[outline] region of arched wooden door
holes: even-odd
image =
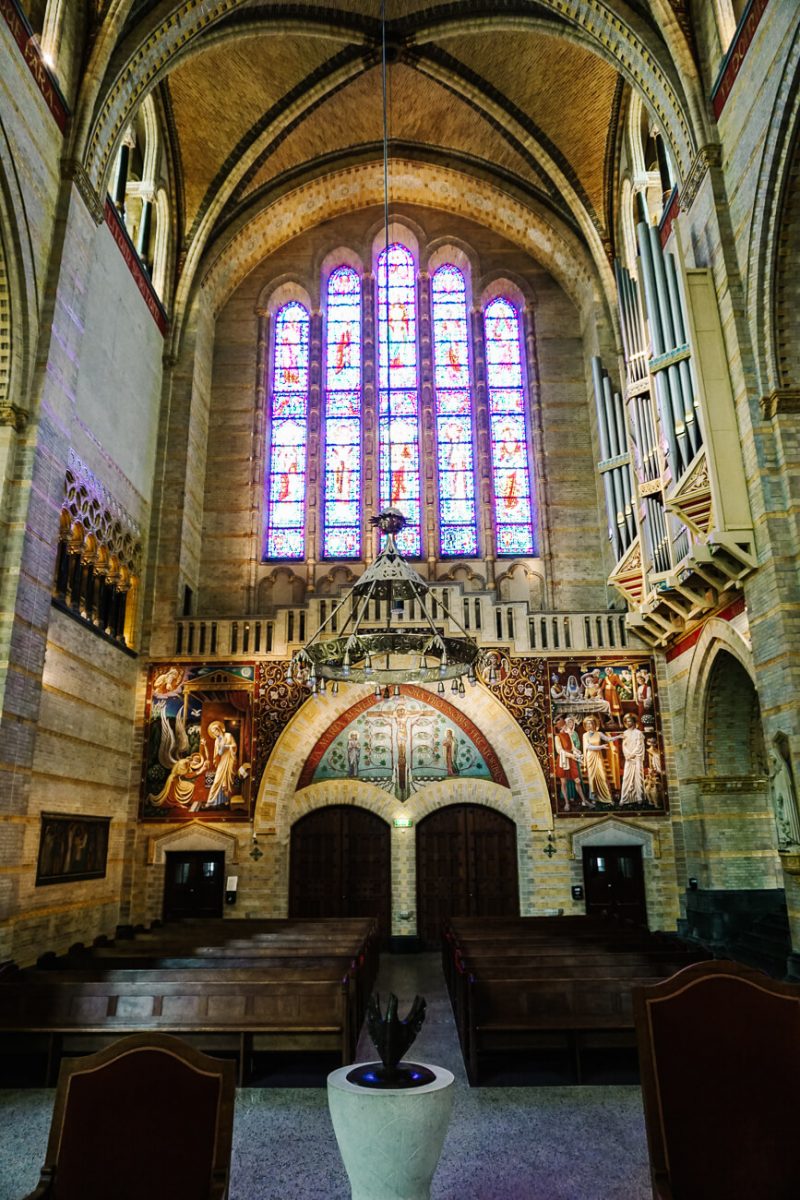
[[[442,922],[449,916],[510,916],[519,914],[516,828],[513,821],[492,809],[481,806],[464,804],[443,807],[422,820],[417,829],[417,864],[418,934],[425,946],[439,946]]]
[[[370,811],[354,806],[332,806],[320,809],[298,820],[292,828],[290,850],[289,915],[293,917],[340,917],[375,916],[379,918],[381,938],[388,939],[391,922],[391,866],[390,829],[387,823]]]

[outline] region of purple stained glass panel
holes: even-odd
[[[535,547],[530,527],[523,525],[497,525],[497,541],[498,555],[512,555],[529,556],[535,554]]]
[[[467,417],[471,426],[471,404],[469,390],[463,389],[459,391],[437,391],[437,412],[442,415],[463,415]]]
[[[285,472],[279,470],[273,476],[270,482],[270,500],[275,504],[286,501],[302,504],[304,499],[305,491],[304,479],[302,475],[291,472]]]
[[[443,556],[448,557],[459,556],[474,557],[478,554],[477,538],[474,528],[469,525],[451,525],[443,527],[441,535],[441,551]]]
[[[446,524],[463,524],[474,523],[476,514],[474,501],[461,498],[457,498],[450,500],[443,500],[441,505],[443,517]]]
[[[353,268],[341,265],[330,274],[327,287],[325,383],[325,466],[323,512],[323,556],[330,558],[358,558],[361,554],[360,494],[361,490],[361,381],[362,359],[361,310],[361,278]]]
[[[442,555],[476,555],[478,550],[475,504],[475,483],[472,447],[473,429],[470,389],[468,321],[466,302],[466,284],[462,272],[452,264],[445,264],[434,273],[431,284],[434,355],[434,380],[436,392],[436,423],[439,503],[440,548]]]
[[[267,495],[265,557],[303,558],[305,550],[305,520],[308,382],[309,378],[309,315],[303,304],[291,300],[277,311],[274,323],[273,369],[270,406],[270,446],[266,488]]]
[[[332,418],[341,417],[360,418],[361,411],[360,392],[343,391],[343,392],[332,391],[327,393],[327,417]]]
[[[356,558],[360,557],[360,528],[340,528],[332,527],[326,530],[326,553],[328,557],[337,559]]]
[[[380,505],[400,507],[408,523],[397,540],[401,552],[415,557],[422,553],[420,509],[418,369],[417,363],[416,269],[412,253],[398,242],[386,247],[378,259],[377,282],[379,421]],[[388,445],[391,444],[391,468],[389,462]]]
[[[271,529],[267,537],[266,558],[297,559],[304,557],[304,531],[300,529],[294,530]]]
[[[484,316],[492,464],[495,503],[496,545],[498,555],[535,554],[534,520],[525,413],[519,316],[514,306],[505,297],[498,297],[487,306]]]

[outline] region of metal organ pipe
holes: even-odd
[[[598,429],[602,463],[609,459],[609,433],[606,419],[603,390],[603,371],[601,361],[596,355],[592,360],[592,370],[598,421]],[[602,476],[608,521],[608,531],[616,559],[622,555],[622,546],[617,525],[612,482],[608,471],[601,471]]]
[[[698,407],[688,360],[684,359],[678,364],[682,385],[684,404],[684,419],[693,456],[699,450],[703,440],[698,417]],[[687,336],[678,277],[677,265],[673,254],[664,255],[668,288],[676,335],[681,346],[687,343]]]

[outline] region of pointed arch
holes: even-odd
[[[310,320],[308,309],[297,300],[289,300],[278,309],[274,319],[272,373],[270,395],[269,448],[267,483],[264,557],[268,559],[303,559],[305,555],[306,458],[308,433],[309,358]]]
[[[474,436],[474,421],[471,399],[471,373],[466,282],[463,272],[453,262],[445,262],[435,270],[431,278],[434,376],[440,551],[442,557],[475,557],[478,553]]]
[[[534,504],[528,448],[530,439],[525,391],[523,383],[523,353],[520,314],[514,304],[504,296],[498,296],[485,307],[484,320],[493,493],[495,510],[496,552],[498,556],[535,556]]]
[[[326,351],[324,417],[323,558],[358,559],[362,554],[361,512],[362,440],[362,287],[360,274],[350,265],[340,265],[332,270],[326,283]]]

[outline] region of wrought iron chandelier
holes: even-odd
[[[464,695],[464,675],[473,686],[477,681],[479,647],[439,599],[436,605],[446,619],[457,626],[463,636],[447,636],[437,627],[432,608],[431,587],[406,561],[397,549],[396,536],[407,522],[400,511],[391,507],[370,520],[386,537],[378,556],[333,610],[306,645],[295,653],[287,670],[287,682],[307,684],[313,693],[326,693],[329,680],[336,694],[339,682],[374,683],[376,696],[398,695],[400,683],[438,683],[438,692],[445,691],[445,680],[451,680],[451,691]],[[416,601],[421,611],[421,628],[398,628],[395,622],[404,612],[405,601]],[[383,629],[365,628],[371,603],[376,602],[379,611],[386,613]],[[345,624],[337,631],[338,615],[343,609],[347,610]]]
[[[370,521],[385,537],[377,557],[308,641],[294,654],[287,671],[287,682],[307,684],[313,693],[326,693],[329,681],[335,694],[340,682],[374,683],[376,697],[399,694],[400,683],[438,683],[438,691],[443,693],[448,678],[454,693],[465,694],[464,675],[474,686],[480,650],[474,641],[440,600],[433,601],[430,585],[404,560],[395,540],[407,522],[401,510],[389,506]],[[385,0],[381,0],[381,61],[383,136],[384,298],[386,309],[386,474],[389,496],[393,492],[391,324],[389,318],[389,141],[386,22]],[[416,601],[421,612],[419,628],[398,628],[397,621],[404,613],[404,602]],[[373,601],[387,615],[383,629],[367,628],[369,609]],[[436,623],[435,613],[440,609],[450,625],[456,625],[462,636],[446,636]],[[347,609],[345,624],[338,630],[339,613]]]

